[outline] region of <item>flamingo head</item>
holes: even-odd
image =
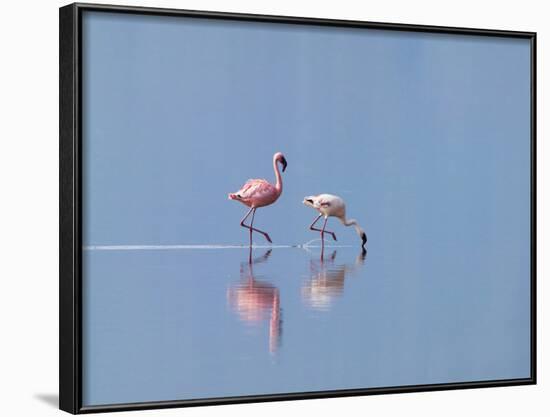
[[[277,152],[274,156],[274,161],[281,163],[282,167],[282,172],[284,172],[287,166],[287,162],[285,157],[282,152]]]
[[[365,250],[365,248],[364,247],[367,242],[367,236],[365,232],[363,231],[361,234],[362,244],[362,248],[364,252]]]

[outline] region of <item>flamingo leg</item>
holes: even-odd
[[[250,233],[250,245],[252,245],[252,232],[254,231],[263,235],[269,243],[273,243],[271,239],[267,233],[259,229],[253,227],[254,216],[255,214],[256,208],[252,207],[249,211],[241,221],[240,225],[245,228],[249,229]],[[250,225],[245,224],[245,220],[247,219],[250,214],[252,214],[252,218],[251,223]]]
[[[322,242],[321,249],[321,261],[323,261],[324,257],[324,234],[326,233],[325,230],[328,219],[328,217],[325,217],[325,221],[324,221],[322,229],[320,230],[321,234],[321,244]]]
[[[243,218],[240,223],[241,227],[249,228],[250,235],[249,233],[249,245],[251,250],[252,244],[252,230],[249,226],[245,224],[245,220],[249,217],[249,215],[253,213],[256,210],[253,208],[251,208]],[[250,262],[252,254],[250,249],[249,260]]]
[[[254,222],[255,215],[256,209],[253,209],[252,214],[252,216],[250,226],[251,226],[249,230],[249,245],[251,250],[252,248],[252,242],[253,244],[252,237],[252,232],[253,234],[252,226]]]
[[[322,229],[320,230],[321,234],[321,237],[324,244],[324,234],[327,233],[332,233],[325,230],[328,219],[328,217],[326,217],[324,222],[323,225]]]
[[[314,227],[314,226],[323,215],[321,214],[319,214],[317,218],[313,221],[309,228],[313,231],[317,231],[322,232],[323,230]],[[325,230],[324,233],[327,233],[331,235],[334,241],[338,241],[334,232],[328,231]],[[325,220],[325,224],[326,226],[326,222]]]

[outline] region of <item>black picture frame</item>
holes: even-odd
[[[198,11],[75,3],[60,8],[59,14],[60,82],[60,117],[59,121],[60,141],[60,167],[59,288],[59,408],[72,414],[132,410],[274,401],[366,395],[522,385],[536,384],[536,178],[536,32],[526,32],[464,28],[340,20]],[[175,16],[242,21],[304,25],[347,27],[412,32],[444,33],[460,36],[484,36],[529,39],[531,48],[531,232],[530,258],[531,262],[531,373],[530,378],[373,388],[247,396],[105,405],[86,407],[82,406],[82,360],[81,356],[82,320],[81,302],[82,298],[81,276],[82,242],[82,175],[81,120],[82,116],[81,71],[81,19],[83,11],[98,11],[152,15]]]

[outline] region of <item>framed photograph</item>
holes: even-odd
[[[535,124],[536,112],[536,33],[86,4],[73,4],[60,8],[60,409],[76,413],[531,384],[536,382],[536,265]]]

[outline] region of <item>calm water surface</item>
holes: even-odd
[[[87,271],[84,282],[84,401],[85,405],[373,387],[527,377],[529,373],[528,309],[518,305],[516,296],[528,290],[520,277],[499,281],[476,270],[467,271],[467,263],[460,257],[407,267],[407,255],[398,251],[392,255],[371,250],[366,254],[352,247],[327,247],[321,260],[319,248],[290,248],[254,248],[250,265],[248,249],[126,250],[84,250],[84,261]],[[457,261],[463,268],[452,268]]]

